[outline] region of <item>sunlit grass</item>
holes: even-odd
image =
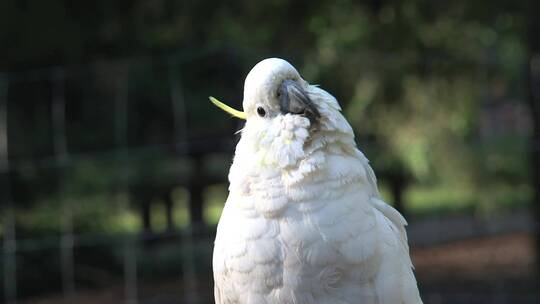
[[[425,186],[416,186],[410,187],[406,193],[405,198],[408,210],[413,214],[440,214],[446,212],[456,213],[457,212],[465,212],[474,207],[477,196],[466,189],[457,189],[454,187],[442,185],[438,186],[427,187]]]
[[[212,226],[217,225],[226,199],[228,194],[227,185],[223,184],[215,185],[208,187],[205,193],[205,201],[204,220],[208,225]]]
[[[189,193],[184,187],[179,187],[174,189],[172,193],[173,207],[174,208],[173,219],[176,228],[184,228],[188,226],[190,222],[190,219],[188,207]]]
[[[110,225],[107,231],[126,232],[132,232],[141,230],[142,224],[139,215],[133,210],[126,210],[120,213],[119,213],[113,225]]]
[[[228,194],[227,185],[225,184],[220,184],[207,187],[204,191],[203,198],[204,202],[203,219],[206,224],[210,226],[215,226],[218,222]],[[189,192],[184,188],[180,187],[175,189],[171,195],[174,203],[174,210],[173,217],[175,228],[181,229],[187,227],[191,221],[188,208]],[[165,207],[162,201],[157,200],[152,203],[151,219],[153,228],[157,232],[163,232],[166,228],[166,218]]]
[[[488,189],[468,189],[463,187],[444,185],[411,185],[405,192],[406,207],[409,215],[418,216],[426,216],[452,214],[490,214],[494,212],[504,212],[529,206],[533,196],[533,189],[528,185],[509,185],[505,184],[493,185]],[[139,233],[142,228],[142,221],[140,211],[140,206],[130,204],[125,195],[109,195],[97,194],[80,198],[72,198],[74,217],[75,233],[100,232],[109,234],[124,233]],[[16,215],[18,237],[34,236],[55,234],[64,231],[66,218],[65,210],[60,201],[56,200],[49,200],[37,205],[33,209],[17,210]],[[226,183],[207,187],[204,192],[204,203],[203,218],[206,224],[211,227],[216,225],[219,220],[228,193]],[[187,189],[180,187],[172,191],[174,229],[182,229],[188,226],[190,222],[188,206],[189,196]],[[152,204],[152,224],[154,232],[164,232],[166,228],[166,210],[162,201],[156,200]],[[393,200],[387,187],[383,182],[380,186],[381,194],[386,202],[392,204]],[[0,237],[4,229],[0,224]]]
[[[462,187],[440,184],[442,185],[412,185],[406,190],[404,199],[406,203],[406,207],[409,214],[425,216],[448,214],[465,214],[483,212],[489,213],[494,212],[507,211],[527,206],[532,201],[533,195],[533,189],[528,185],[494,185],[489,189],[479,189],[475,191]],[[387,186],[383,184],[380,186],[381,194],[387,203],[393,204],[393,199]]]
[[[189,192],[184,187],[176,187],[170,195],[173,202],[173,214],[172,214],[174,229],[182,229],[188,226],[190,222],[190,218],[188,208]],[[164,201],[159,199],[157,199],[151,202],[151,224],[154,232],[164,232],[167,230],[166,207]]]

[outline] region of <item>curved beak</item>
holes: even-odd
[[[286,80],[279,86],[278,96],[280,104],[280,109],[283,114],[289,113],[294,114],[302,115],[308,118],[312,125],[320,118],[320,114],[318,110],[312,102],[304,90],[296,81],[290,80]]]

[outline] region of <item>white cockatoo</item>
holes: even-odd
[[[305,81],[291,64],[282,59],[270,58],[259,62],[247,75],[244,87],[243,111],[235,110],[211,97],[215,104],[233,115],[246,120],[229,174],[229,194],[218,225],[213,255],[216,304],[241,303],[257,304],[268,303],[302,304],[306,303],[409,304],[422,303],[413,272],[405,229],[406,221],[394,208],[383,202],[377,188],[375,175],[363,153],[356,146],[352,128],[340,112],[340,106],[334,97],[322,89]]]

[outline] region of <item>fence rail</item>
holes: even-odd
[[[169,154],[172,158],[186,156],[219,152],[230,153],[232,146],[231,139],[221,137],[189,138],[189,128],[184,90],[179,72],[179,63],[197,57],[176,55],[156,62],[166,66],[169,90],[169,110],[173,115],[173,140],[167,143],[128,146],[128,108],[130,104],[129,79],[126,75],[134,61],[117,61],[109,64],[123,66],[120,70],[116,69],[113,103],[110,107],[114,113],[114,129],[110,131],[114,136],[114,145],[109,149],[98,151],[73,153],[69,151],[68,127],[66,105],[75,101],[66,99],[67,81],[68,77],[81,74],[94,64],[72,68],[56,67],[21,73],[7,74],[0,74],[0,189],[0,201],[2,205],[2,222],[0,233],[2,240],[1,254],[3,258],[3,301],[8,304],[15,304],[19,300],[21,288],[18,276],[21,255],[38,251],[59,250],[61,282],[61,291],[65,299],[72,297],[77,291],[77,278],[76,251],[82,248],[94,246],[103,246],[121,248],[125,303],[133,304],[138,303],[139,284],[138,253],[140,247],[150,242],[173,240],[179,244],[183,251],[184,256],[181,269],[185,291],[192,291],[196,288],[195,247],[198,243],[192,235],[198,224],[191,228],[163,233],[135,233],[111,235],[75,232],[75,211],[73,205],[77,203],[65,188],[66,173],[74,164],[86,160],[105,160],[117,164],[118,181],[115,185],[116,198],[113,204],[122,208],[129,208],[128,198],[125,194],[129,192],[128,175],[129,167],[140,158],[145,158],[153,154]],[[9,155],[8,126],[10,104],[8,98],[11,84],[40,81],[51,84],[50,112],[42,115],[49,115],[52,125],[52,154],[39,157]],[[27,167],[30,162],[32,168],[54,169],[55,177],[59,182],[55,197],[62,207],[57,212],[61,231],[59,235],[20,238],[17,233],[17,217],[18,209],[11,192],[11,175]],[[200,300],[197,292],[186,292],[183,301],[187,303],[198,303]],[[151,68],[156,65],[154,58],[139,58],[136,63],[139,67],[142,62]],[[202,51],[199,57],[209,54]],[[87,126],[90,133],[93,126]]]

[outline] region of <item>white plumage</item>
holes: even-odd
[[[352,128],[345,119],[335,98],[325,91],[304,81],[292,65],[281,59],[272,58],[261,61],[251,70],[245,81],[243,106],[247,120],[229,173],[230,191],[218,226],[213,258],[216,303],[247,303],[251,304],[276,303],[306,304],[310,303],[415,304],[422,303],[412,269],[405,229],[406,221],[395,209],[383,202],[378,192],[375,176],[365,156],[357,149]]]

